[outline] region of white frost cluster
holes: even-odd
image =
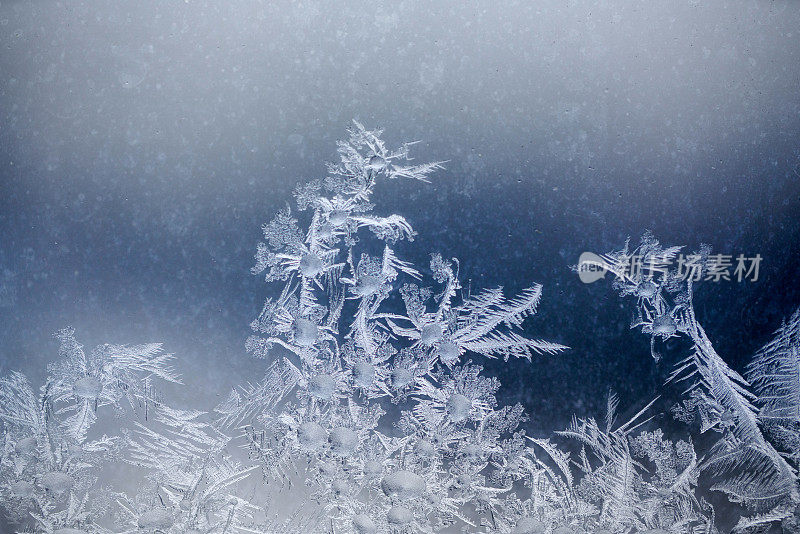
[[[19,372],[0,379],[0,502],[5,517],[23,532],[55,534],[158,533],[166,534],[395,533],[473,532],[490,534],[718,533],[716,510],[704,496],[708,490],[723,492],[741,512],[737,530],[759,529],[779,521],[788,532],[798,526],[797,464],[800,457],[800,311],[754,359],[746,379],[725,365],[695,317],[691,285],[668,271],[630,276],[622,268],[633,255],[664,263],[681,249],[664,248],[648,233],[636,249],[605,254],[622,295],[636,298],[636,326],[651,337],[654,357],[658,340],[681,336],[691,343],[690,355],[677,366],[671,380],[685,382],[688,391],[673,413],[682,422],[700,421],[698,432],[715,431],[712,447],[698,455],[691,438],[674,440],[645,416],[652,403],[624,423],[616,420],[617,396],[609,394],[605,419],[575,417],[568,428],[547,437],[528,437],[520,427],[526,418],[521,405],[499,406],[496,395],[501,382],[486,375],[474,358],[523,358],[560,353],[566,346],[526,336],[522,324],[538,310],[543,288],[536,283],[509,299],[500,288],[471,292],[460,286],[458,261],[434,254],[426,270],[399,259],[393,248],[399,240],[412,240],[416,232],[402,215],[376,215],[371,197],[379,180],[403,178],[427,182],[440,163],[412,164],[409,143],[391,151],[376,132],[355,123],[348,140],[338,143],[339,163],[328,165],[328,177],[296,188],[296,211],[287,206],[263,227],[264,241],[258,245],[253,272],[278,285],[253,323],[246,350],[268,362],[264,379],[238,387],[212,413],[173,407],[163,392],[167,383],[181,383],[169,356],[156,343],[133,346],[101,345],[87,355],[70,330],[59,331],[60,355],[38,393]],[[106,469],[121,470],[139,489],[130,494],[106,485]],[[99,435],[97,421],[110,415],[121,430],[114,436]]]

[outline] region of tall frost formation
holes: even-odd
[[[520,426],[526,419],[521,406],[498,406],[499,380],[484,375],[480,362],[486,358],[530,358],[562,352],[565,346],[525,336],[524,322],[537,311],[543,289],[537,283],[510,298],[499,287],[473,292],[459,285],[458,261],[434,253],[425,269],[401,260],[394,252],[397,242],[415,237],[411,224],[399,214],[375,214],[370,198],[382,179],[429,180],[441,163],[414,164],[409,143],[390,151],[375,132],[355,123],[348,140],[338,144],[340,163],[328,165],[327,177],[296,188],[296,208],[286,207],[264,226],[253,272],[270,282],[269,296],[253,324],[246,350],[265,361],[266,376],[238,388],[212,412],[175,406],[167,393],[182,384],[173,357],[156,344],[99,346],[87,353],[70,328],[58,332],[59,355],[38,392],[20,372],[0,379],[1,456],[0,499],[4,520],[18,532],[55,534],[160,533],[165,534],[394,533],[472,532],[490,534],[708,534],[728,530],[798,532],[797,466],[800,454],[800,311],[789,319],[740,376],[724,362],[694,314],[692,282],[665,268],[631,272],[624,267],[636,256],[649,266],[668,264],[681,247],[664,248],[647,232],[640,246],[603,255],[604,266],[616,275],[615,289],[634,306],[634,325],[648,335],[657,361],[662,340],[680,336],[689,350],[668,381],[681,386],[681,400],[672,410],[676,421],[660,429],[648,414],[655,400],[624,422],[617,420],[618,397],[610,393],[603,419],[576,415],[568,428],[545,436],[527,436]],[[695,255],[699,274],[714,267],[708,249]]]
[[[252,327],[254,334],[246,344],[254,355],[272,360],[264,382],[236,393],[220,408],[225,425],[244,425],[253,456],[261,460],[267,477],[290,483],[297,473],[324,508],[326,528],[336,532],[432,532],[453,524],[477,527],[492,517],[492,528],[512,528],[504,497],[527,476],[526,441],[517,429],[524,416],[520,406],[498,408],[495,396],[500,382],[482,375],[482,368],[469,357],[530,359],[535,354],[556,354],[565,346],[523,336],[520,325],[535,312],[541,298],[542,286],[534,285],[512,298],[505,297],[501,287],[465,295],[458,280],[458,261],[432,255],[430,265],[433,287],[422,285],[422,273],[397,257],[392,248],[398,240],[414,238],[412,226],[402,216],[374,214],[370,198],[379,180],[400,178],[426,181],[440,163],[411,165],[408,144],[392,152],[380,140],[378,131],[368,131],[356,122],[348,141],[339,143],[340,164],[328,166],[328,178],[299,187],[295,193],[298,210],[307,213],[308,229],[302,230],[288,207],[263,227],[266,242],[259,244],[254,272],[283,285],[279,295],[268,299]],[[385,308],[384,304],[398,293],[405,309]],[[395,418],[387,421],[386,410],[393,402]]]

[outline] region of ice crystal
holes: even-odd
[[[411,164],[411,142],[392,150],[375,132],[355,121],[349,139],[338,143],[339,162],[328,165],[328,177],[295,187],[296,210],[287,205],[262,227],[264,239],[257,247],[253,272],[278,285],[253,321],[245,350],[267,363],[262,379],[243,383],[211,412],[173,406],[163,385],[181,383],[170,356],[157,344],[99,346],[87,354],[70,329],[59,331],[60,353],[38,393],[20,372],[0,378],[0,501],[4,515],[23,532],[55,534],[105,534],[109,532],[148,532],[165,534],[392,533],[476,532],[488,534],[647,533],[696,534],[717,532],[715,510],[702,495],[706,488],[723,493],[739,511],[737,530],[758,529],[780,521],[789,532],[798,525],[797,463],[800,459],[800,381],[798,375],[800,312],[796,313],[755,357],[745,379],[724,362],[697,319],[693,305],[693,282],[666,267],[683,248],[662,246],[649,231],[636,249],[624,248],[601,257],[617,278],[614,287],[634,304],[634,326],[649,336],[656,361],[663,340],[682,336],[692,348],[669,379],[689,386],[673,414],[713,445],[697,452],[694,439],[647,417],[654,400],[626,422],[617,422],[618,397],[609,393],[605,419],[576,415],[567,429],[548,436],[528,436],[522,427],[527,418],[521,405],[503,406],[498,402],[499,379],[485,375],[479,358],[533,358],[561,353],[566,346],[529,337],[525,323],[538,312],[544,289],[537,283],[508,298],[501,287],[466,292],[459,279],[459,260],[432,253],[427,282],[419,268],[397,256],[397,242],[416,236],[410,222],[398,214],[377,214],[372,195],[381,179],[431,180],[442,163]],[[110,475],[108,469],[134,475],[123,491],[97,483]],[[714,271],[709,248],[703,247],[693,260],[697,273]],[[120,431],[113,436],[100,435],[98,421],[111,415]],[[637,256],[646,268],[633,272],[624,267]]]
[[[761,410],[759,416],[762,420],[774,421],[788,425],[800,424],[800,309],[779,328],[775,338],[758,352],[748,367],[747,376],[759,395]]]
[[[56,334],[61,343],[59,353],[62,359],[49,367],[48,399],[57,409],[57,415],[69,414],[63,421],[64,431],[80,442],[84,440],[89,429],[96,420],[96,410],[106,405],[111,405],[117,410],[124,409],[123,400],[133,411],[143,411],[146,418],[147,410],[160,404],[155,381],[159,379],[170,382],[179,382],[179,378],[171,366],[172,354],[162,354],[160,344],[150,344],[134,346],[110,345],[100,345],[87,356],[74,336],[74,329],[65,329]]]
[[[683,247],[662,248],[651,232],[646,232],[642,238],[640,246],[630,252],[627,242],[623,250],[604,255],[607,268],[617,276],[615,286],[622,296],[636,296],[639,322],[634,324],[651,336],[651,347],[657,337],[685,336],[693,345],[689,355],[677,364],[668,381],[686,383],[689,397],[673,410],[677,418],[690,423],[698,414],[702,432],[713,429],[721,435],[697,468],[715,479],[712,489],[726,493],[732,501],[759,511],[776,511],[790,503],[799,502],[796,465],[791,465],[762,431],[759,418],[778,420],[792,413],[794,380],[793,358],[798,348],[796,325],[791,321],[780,330],[777,338],[758,353],[748,372],[762,397],[757,396],[746,379],[729,367],[716,350],[697,318],[693,304],[694,281],[713,268],[710,249],[705,246],[689,257],[694,259],[695,272],[686,276],[665,267]],[[765,513],[741,521],[749,526],[774,520],[775,514]],[[645,268],[631,274],[630,266],[632,258],[637,258]],[[639,291],[643,284],[653,284],[645,291]],[[763,407],[760,415],[757,409],[759,404]]]
[[[518,464],[504,460],[504,440],[513,440],[522,456],[523,440],[512,435],[523,418],[521,408],[497,409],[498,380],[482,376],[482,367],[462,360],[466,354],[530,358],[535,354],[554,354],[565,346],[527,338],[519,331],[524,320],[535,313],[542,296],[539,284],[508,300],[499,288],[472,295],[462,295],[456,262],[433,254],[430,268],[439,289],[418,286],[420,271],[397,256],[390,244],[415,235],[412,227],[401,215],[375,215],[370,197],[379,178],[409,178],[427,181],[440,164],[407,165],[410,143],[391,151],[375,132],[355,123],[349,140],[339,144],[340,164],[329,165],[329,178],[296,189],[299,211],[312,210],[303,243],[281,237],[299,235],[287,208],[266,228],[275,239],[259,247],[256,272],[271,267],[269,279],[286,283],[278,298],[268,299],[253,328],[258,336],[248,341],[248,348],[261,357],[271,352],[275,361],[262,385],[237,391],[219,409],[225,423],[248,424],[251,451],[266,462],[265,471],[285,481],[297,465],[310,462],[310,479],[317,494],[327,496],[326,512],[338,531],[430,531],[449,524],[477,525],[468,510],[499,514],[503,497],[511,489],[507,481],[525,478]],[[404,437],[389,437],[381,404],[389,398],[403,410],[397,425]],[[381,257],[357,249],[362,228],[386,242]],[[389,296],[398,289],[405,304],[405,312],[388,307]],[[263,447],[259,435],[270,434],[270,448]]]

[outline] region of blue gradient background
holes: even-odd
[[[800,302],[800,5],[796,2],[524,2],[261,2],[242,0],[219,3],[138,0],[115,2],[3,1],[0,12],[0,371],[21,370],[38,382],[57,353],[53,331],[72,324],[85,345],[158,341],[177,356],[187,384],[182,399],[208,409],[235,384],[259,379],[266,364],[243,352],[249,324],[272,289],[248,273],[262,224],[289,201],[294,185],[321,176],[351,118],[382,129],[389,144],[421,139],[413,152],[419,161],[450,160],[431,184],[393,182],[378,189],[377,212],[404,214],[419,233],[417,241],[398,246],[399,256],[426,267],[430,251],[461,258],[462,279],[473,287],[503,285],[511,292],[540,281],[545,291],[539,315],[525,324],[532,335],[570,345],[570,352],[532,361],[488,362],[489,372],[502,379],[501,401],[525,403],[535,430],[563,429],[572,413],[602,416],[607,388],[619,392],[623,406],[635,411],[660,392],[672,359],[656,367],[649,354],[648,338],[628,328],[632,306],[617,299],[608,283],[582,284],[569,268],[583,251],[608,251],[650,228],[665,244],[711,245],[716,252],[764,257],[758,282],[703,284],[697,294],[698,315],[722,356],[738,370]]]

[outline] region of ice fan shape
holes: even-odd
[[[567,347],[525,335],[542,298],[542,286],[534,284],[509,299],[500,288],[466,292],[459,282],[459,262],[434,253],[426,270],[405,261],[394,252],[400,240],[412,240],[416,232],[403,216],[375,214],[371,196],[380,180],[407,179],[427,182],[442,163],[413,164],[408,143],[393,151],[372,131],[355,122],[326,178],[296,188],[296,208],[285,207],[263,226],[264,241],[258,245],[253,272],[272,284],[270,295],[251,327],[245,348],[267,366],[264,379],[238,387],[213,411],[174,406],[167,392],[181,384],[173,358],[157,344],[99,346],[87,354],[70,328],[58,332],[59,354],[38,393],[23,374],[14,372],[0,380],[0,502],[4,520],[23,533],[70,534],[150,533],[155,534],[410,533],[467,532],[490,534],[712,534],[721,529],[756,532],[769,528],[800,532],[796,467],[800,457],[800,310],[755,357],[744,378],[725,363],[698,322],[693,306],[693,283],[664,268],[632,273],[624,267],[636,255],[652,266],[668,263],[682,248],[663,248],[648,232],[637,247],[603,255],[621,296],[632,299],[636,316],[633,325],[649,336],[655,361],[667,357],[657,352],[662,340],[682,336],[692,348],[669,379],[687,389],[673,414],[682,422],[700,421],[676,437],[675,424],[659,428],[651,416],[655,399],[623,423],[617,420],[618,397],[609,392],[604,419],[576,415],[567,429],[540,437],[527,436],[521,427],[526,418],[521,405],[501,406],[496,397],[501,382],[483,373],[482,358],[531,359],[560,353]],[[695,255],[701,271],[713,261],[707,248]]]

